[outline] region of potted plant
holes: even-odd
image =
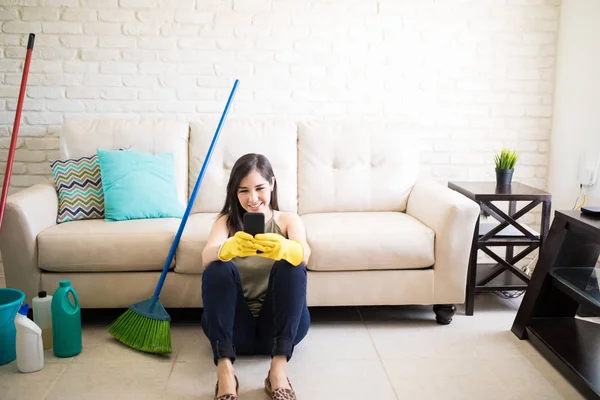
[[[512,177],[514,172],[514,167],[518,159],[518,154],[514,151],[503,147],[500,153],[495,155],[495,161],[496,181],[497,185],[510,185],[512,181]]]

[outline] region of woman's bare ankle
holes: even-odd
[[[218,360],[217,367],[217,371],[218,389],[217,396],[225,394],[236,394],[236,386],[235,373],[232,362],[229,358],[223,358]]]
[[[233,374],[234,369],[233,364],[230,358],[220,358],[217,363],[217,373],[231,373]]]
[[[287,365],[288,365],[286,356],[273,356],[271,363],[269,378],[270,382],[273,389],[278,388],[290,388],[287,376]]]

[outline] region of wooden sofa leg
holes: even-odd
[[[452,304],[442,305],[437,304],[433,306],[433,310],[436,315],[436,320],[439,324],[443,325],[447,325],[451,322],[453,317],[457,310],[456,306]]]

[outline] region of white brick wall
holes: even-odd
[[[503,145],[512,146],[523,154],[514,178],[541,188],[545,188],[554,86],[555,50],[561,0],[403,0],[177,0],[17,0],[0,2],[0,175],[4,172],[28,33],[37,33],[32,61],[11,190],[19,190],[48,176],[48,157],[57,155],[57,126],[73,118],[107,115],[146,115],[167,114],[190,120],[200,114],[220,114],[234,78],[241,80],[233,111],[236,115],[283,115],[290,116],[390,118],[408,121],[425,141],[422,174],[442,179],[493,179],[493,153]]]

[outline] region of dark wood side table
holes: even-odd
[[[545,245],[531,279],[529,287],[522,301],[511,330],[520,339],[528,339],[531,343],[585,398],[600,399],[600,324],[576,318],[577,309],[581,306],[588,308],[596,315],[600,315],[600,268],[597,263],[600,252],[600,219],[586,216],[577,211],[557,211]]]
[[[448,187],[464,195],[479,204],[483,212],[497,220],[498,224],[488,223],[482,224],[478,218],[472,240],[472,246],[468,269],[466,292],[466,315],[474,315],[474,302],[476,293],[503,290],[526,290],[530,277],[514,265],[537,248],[542,248],[549,226],[551,203],[551,194],[518,182],[514,182],[510,185],[497,186],[495,182],[449,182]],[[526,225],[520,224],[517,220],[540,204],[542,204],[541,232],[537,233]],[[477,264],[477,257],[480,249],[497,263]],[[504,259],[491,250],[491,246],[502,246],[506,247]],[[492,202],[508,201],[508,214],[504,212]],[[528,246],[518,254],[514,255],[514,246]],[[517,211],[517,201],[528,201],[529,203]],[[477,271],[485,275],[481,280],[477,281]]]

